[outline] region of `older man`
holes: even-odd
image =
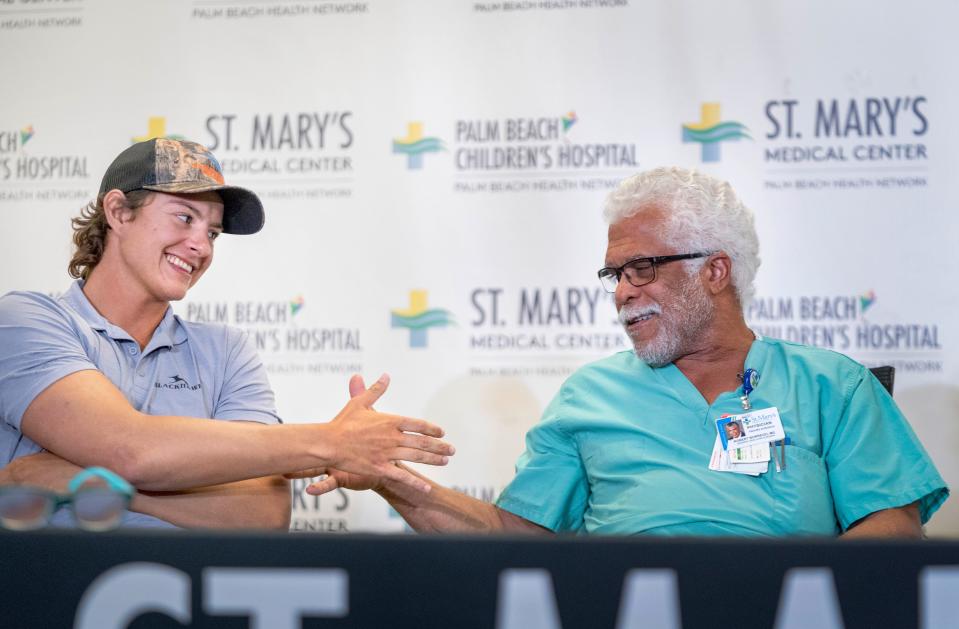
[[[0,483],[32,484],[63,492],[70,478],[84,466],[104,466],[118,472],[138,488],[124,526],[245,527],[288,528],[291,492],[281,475],[328,465],[369,474],[383,474],[428,492],[429,485],[391,464],[398,459],[443,464],[453,448],[438,439],[443,430],[425,421],[377,413],[370,407],[389,385],[385,377],[355,398],[328,424],[280,425],[265,370],[246,334],[226,326],[188,322],[174,315],[169,302],[182,299],[213,262],[214,243],[221,233],[253,234],[265,224],[262,204],[252,192],[225,184],[218,161],[205,147],[192,142],[156,138],[125,149],[106,170],[97,199],[73,222],[76,250],[69,269],[78,280],[59,299],[25,291],[0,297],[0,458]],[[54,516],[68,522],[65,511]]]
[[[620,319],[635,348],[583,367],[566,381],[538,424],[527,433],[527,447],[518,464],[516,476],[493,507],[437,486],[428,495],[411,492],[394,482],[334,472],[310,491],[324,492],[337,485],[378,490],[417,530],[454,531],[493,530],[682,535],[776,535],[921,536],[921,526],[947,497],[948,490],[894,402],[867,369],[839,353],[758,337],[746,326],[742,310],[751,298],[759,257],[753,217],[726,182],[674,167],[642,173],[623,181],[607,200],[608,248],[600,279],[614,293]],[[746,467],[716,463],[726,454],[722,419],[768,428],[744,431],[758,437],[749,456],[766,455]],[[359,394],[361,382],[350,383]]]

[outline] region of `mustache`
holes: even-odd
[[[641,317],[653,314],[657,315],[662,313],[662,307],[656,302],[644,306],[628,305],[624,305],[620,310],[618,314],[618,319],[622,325],[626,325],[629,321],[637,319]]]

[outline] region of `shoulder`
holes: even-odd
[[[8,317],[33,312],[38,313],[47,312],[59,314],[63,313],[63,307],[56,298],[42,293],[30,291],[14,291],[0,297],[0,316]]]
[[[866,370],[864,366],[853,359],[835,350],[796,343],[779,339],[763,338],[758,342],[764,343],[775,356],[792,364],[814,366],[824,369],[852,372],[859,372]]]
[[[645,363],[638,358],[632,350],[626,350],[587,364],[576,370],[566,381],[563,386],[589,386],[601,381],[606,381],[627,378],[635,382],[637,378],[641,379],[649,376],[652,371]]]
[[[777,339],[764,338],[759,341],[767,346],[770,356],[785,370],[789,377],[799,382],[806,381],[814,382],[817,387],[835,387],[841,395],[848,396],[867,375],[867,368],[853,359],[837,351],[829,349],[805,345]]]
[[[652,374],[651,368],[639,359],[632,350],[626,350],[582,366],[569,376],[562,385],[553,402],[560,404],[571,403],[582,406],[603,397],[618,398],[643,390]]]
[[[75,328],[77,315],[67,308],[60,298],[37,292],[19,291],[8,293],[0,298],[0,327],[12,332],[18,329],[25,328],[39,330],[50,328],[58,329]]]

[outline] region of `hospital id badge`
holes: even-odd
[[[724,450],[737,449],[784,439],[785,435],[781,419],[777,407],[770,407],[736,415],[725,415],[716,420],[717,430]]]

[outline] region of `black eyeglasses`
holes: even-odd
[[[598,271],[598,276],[603,286],[607,292],[614,293],[620,280],[624,276],[631,286],[638,287],[654,282],[656,278],[656,267],[661,264],[682,260],[706,257],[713,254],[707,252],[636,258],[619,267],[606,267]]]

